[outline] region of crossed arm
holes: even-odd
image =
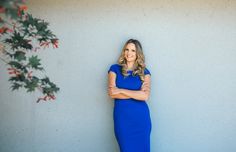
[[[111,98],[126,99],[133,98],[137,100],[141,100],[144,101],[148,100],[150,92],[150,75],[145,75],[145,78],[141,88],[141,90],[133,91],[135,90],[121,89],[116,87],[116,83],[115,82],[116,78],[116,74],[115,73],[111,71],[108,75],[108,94]]]

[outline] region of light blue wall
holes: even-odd
[[[125,41],[130,38],[137,38],[143,45],[148,67],[152,74],[151,96],[148,102],[152,120],[151,146],[152,152],[236,152],[236,31],[236,0],[200,0],[194,1],[172,0],[149,0],[145,1],[123,0],[118,1],[102,0],[98,1],[86,0],[81,1],[73,0],[46,0],[36,1],[28,1],[29,11],[33,14],[50,22],[50,27],[59,38],[59,49],[42,50],[40,54],[48,76],[60,86],[61,90],[55,102],[35,103],[38,93],[27,94],[23,91],[15,92],[10,92],[6,68],[2,62],[0,66],[0,152],[114,152],[118,152],[118,146],[114,137],[112,113],[113,102],[107,95],[107,70],[117,59]]]

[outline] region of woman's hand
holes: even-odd
[[[141,91],[145,91],[143,92],[150,90],[150,89],[147,82],[145,82],[142,84]]]

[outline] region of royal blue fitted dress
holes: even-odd
[[[148,106],[146,101],[137,100],[132,98],[127,99],[114,99],[114,108],[113,112],[114,128],[115,136],[117,140],[121,152],[150,152],[150,142],[151,124],[151,120]],[[111,71],[116,73],[116,87],[120,88],[132,90],[141,90],[142,82],[139,76],[132,76],[132,71],[127,71],[130,75],[126,77],[123,76],[121,72],[121,65],[117,64],[113,64],[108,71],[108,73]],[[146,74],[150,74],[149,70],[146,68],[144,72]]]

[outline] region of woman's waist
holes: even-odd
[[[115,99],[114,102],[115,100],[115,105],[138,105],[147,106],[147,105],[146,101],[142,100],[138,100],[131,98],[127,99]]]

